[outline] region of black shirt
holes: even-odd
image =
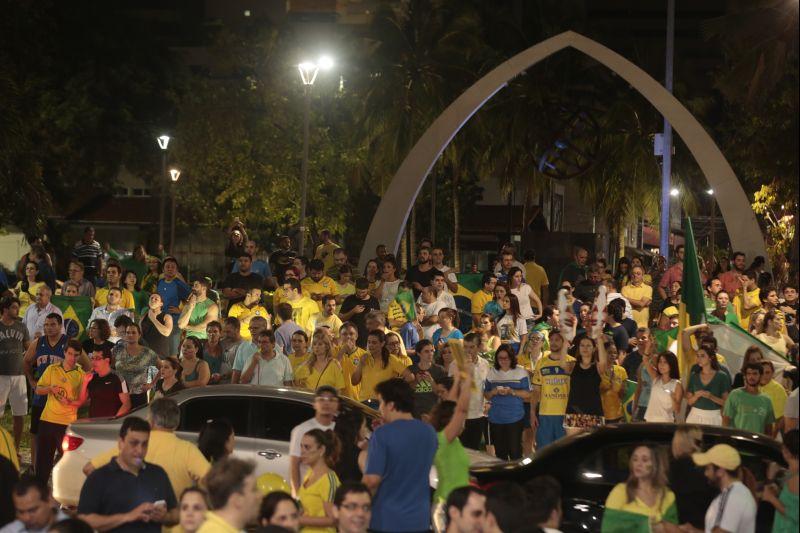
[[[702,469],[696,466],[690,456],[671,460],[669,471],[669,485],[676,497],[676,505],[680,524],[689,523],[700,530],[705,527],[705,514],[707,509],[716,496],[717,492],[708,482]]]
[[[142,337],[143,343],[156,353],[162,359],[170,356],[169,336],[162,335],[158,330],[147,312],[145,313],[141,322]],[[157,315],[156,319],[163,324],[165,319],[166,313],[162,312]]]
[[[600,387],[601,379],[597,369],[596,364],[592,364],[588,369],[583,369],[577,361],[570,376],[570,390],[569,392],[566,413],[571,414],[582,414],[599,416],[603,416],[603,412],[600,393]]]
[[[355,313],[348,320],[355,324],[358,330],[358,337],[356,343],[360,348],[365,348],[367,343],[367,337],[368,333],[366,325],[366,317],[368,313],[374,310],[380,310],[380,305],[376,298],[371,296],[365,300],[360,299],[357,295],[353,294],[346,297],[341,306],[340,314],[347,313],[359,305],[364,305],[364,310],[360,313]]]
[[[89,383],[87,387],[88,394],[91,401],[89,408],[89,416],[93,418],[96,417],[114,417],[122,405],[119,395],[128,392],[125,382],[117,375],[113,372],[110,372],[104,376],[95,375]]]
[[[222,289],[229,288],[234,289],[236,288],[248,290],[255,288],[263,288],[263,278],[259,275],[251,272],[249,275],[243,275],[238,272],[235,272],[228,275],[221,286]],[[228,311],[233,304],[244,301],[244,296],[231,298],[228,299]]]
[[[78,514],[96,514],[107,516],[129,512],[141,504],[147,502],[154,503],[160,500],[164,500],[169,511],[177,506],[176,498],[166,472],[159,466],[145,461],[137,476],[124,470],[118,465],[116,456],[108,464],[96,470],[89,475],[81,490],[78,507]],[[121,532],[144,532],[161,533],[161,523],[137,521],[125,524],[110,531]]]
[[[623,351],[627,352],[629,348],[629,339],[628,334],[624,326],[620,325],[612,327],[613,326],[607,325],[606,330],[612,337],[614,343],[618,351]]]
[[[278,279],[282,283],[284,279],[284,274],[287,269],[292,266],[294,258],[297,257],[297,253],[292,250],[283,250],[279,249],[271,254],[269,258],[269,262],[271,270]]]
[[[406,276],[406,280],[410,283],[419,283],[422,287],[427,287],[431,285],[434,274],[439,274],[442,272],[434,267],[424,272],[419,270],[419,265],[415,265],[408,269]],[[413,290],[415,298],[419,298],[421,292],[415,288]]]
[[[426,381],[422,381],[414,386],[414,409],[413,413],[414,417],[419,418],[424,414],[429,413],[438,401],[435,389],[433,385],[440,383],[448,376],[443,367],[433,364],[427,371],[434,380],[434,384],[431,384]],[[407,368],[410,372],[416,376],[422,372],[417,362]]]

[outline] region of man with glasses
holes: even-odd
[[[333,517],[337,520],[339,533],[367,533],[371,517],[372,497],[367,487],[361,483],[348,482],[339,486],[334,496],[333,505]]]
[[[69,262],[68,273],[69,280],[76,284],[78,288],[78,296],[88,296],[94,299],[95,293],[95,288],[91,281],[84,278],[85,267],[79,260],[73,260]]]
[[[319,429],[323,431],[333,430],[335,426],[335,418],[338,413],[340,399],[337,391],[333,386],[323,385],[316,390],[314,404],[315,416],[308,420],[294,427],[291,432],[289,449],[290,457],[290,475],[293,494],[296,496],[303,478],[305,469],[301,472],[300,458],[301,454],[301,439],[308,432],[314,429]]]
[[[256,342],[259,334],[263,331],[267,329],[268,325],[266,318],[262,316],[257,316],[252,318],[248,327],[252,340],[241,340],[236,349],[233,363],[233,367],[231,383],[236,384],[240,383],[242,373],[249,363],[254,354],[258,352],[259,348]],[[226,320],[226,330],[229,334],[233,333],[228,325]]]
[[[653,291],[652,288],[644,283],[644,272],[641,266],[634,266],[631,271],[631,279],[630,283],[622,288],[621,294],[629,301],[632,308],[632,317],[636,322],[638,327],[645,328],[649,326],[649,309],[652,302]]]
[[[87,398],[90,402],[89,409],[89,417],[119,417],[129,412],[131,408],[131,403],[126,381],[111,371],[111,351],[106,347],[100,347],[92,353],[91,359],[93,371],[87,374],[87,380],[83,381],[78,401],[80,405],[86,404]]]
[[[294,378],[291,363],[286,355],[277,352],[274,333],[270,330],[263,330],[255,338],[259,351],[253,354],[241,374],[241,383],[275,386],[294,386]]]

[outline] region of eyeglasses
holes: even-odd
[[[105,357],[103,356],[91,356],[91,358],[90,359],[94,361],[99,361],[105,359]]]
[[[314,399],[321,402],[330,403],[338,403],[339,399],[335,397],[325,396],[319,396]]]
[[[349,503],[347,504],[342,504],[340,507],[346,510],[352,512],[360,509],[364,512],[371,512],[371,504],[365,504]]]

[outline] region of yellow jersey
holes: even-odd
[[[381,367],[379,363],[375,361],[370,354],[363,361],[362,372],[361,386],[358,400],[362,401],[376,399],[375,387],[380,383],[389,379],[401,376],[407,366],[402,360],[393,355],[389,355],[388,363],[385,367]]]
[[[538,414],[543,415],[563,416],[566,411],[570,385],[570,376],[561,365],[561,361],[552,359],[550,354],[540,358],[535,364],[532,380],[532,385],[541,387]],[[565,362],[574,362],[575,358],[565,354],[564,358]]]
[[[347,353],[344,348],[341,348],[337,356],[340,362],[345,382],[345,395],[354,399],[358,399],[360,394],[361,384],[357,385],[352,385],[352,376],[356,369],[363,355],[367,353],[367,351],[357,346],[352,353]]]
[[[744,296],[740,288],[733,298],[733,302],[734,308],[739,319],[740,325],[745,331],[749,330],[750,321],[751,315],[758,311],[761,306],[761,302],[759,296],[761,289],[757,288],[748,292],[749,300],[755,304],[755,306],[749,309],[744,309]]]
[[[607,420],[616,420],[622,418],[624,414],[622,403],[619,393],[626,385],[626,381],[628,378],[626,370],[621,365],[613,365],[612,369],[614,377],[613,383],[607,372],[601,377],[600,390],[601,399],[604,415]]]
[[[631,284],[626,285],[622,288],[621,293],[625,298],[637,300],[648,299],[652,300],[653,292],[653,288],[643,283],[639,287]],[[638,327],[649,327],[649,306],[639,310],[632,308],[632,316]]]
[[[240,334],[243,339],[247,340],[251,340],[251,334],[249,330],[249,324],[251,319],[257,316],[263,317],[269,321],[270,315],[265,307],[261,305],[257,305],[251,308],[246,307],[242,301],[237,303],[233,304],[228,312],[228,316],[236,318],[240,320]]]
[[[138,312],[135,308],[135,301],[132,293],[126,289],[122,288],[122,297],[120,302],[120,306],[125,309],[133,309]],[[98,288],[95,294],[95,307],[103,306],[107,304],[107,300],[109,289],[107,288]]]
[[[338,361],[334,360],[330,360],[325,368],[320,372],[309,364],[303,364],[298,367],[295,372],[295,381],[300,387],[314,392],[319,386],[328,385],[334,387],[341,395],[346,393],[345,381],[343,371]]]
[[[335,472],[330,471],[313,482],[310,482],[310,478],[313,472],[309,468],[298,491],[298,497],[305,516],[320,518],[326,517],[324,504],[333,502],[334,496],[340,482]],[[336,533],[336,527],[306,527],[301,528],[302,533]]]
[[[62,363],[55,363],[47,367],[37,383],[37,387],[57,387],[56,395],[48,394],[45,406],[40,419],[55,424],[68,425],[76,420],[78,407],[61,404],[57,397],[73,401],[77,399],[80,393],[84,372],[78,364],[69,371],[65,370]]]
[[[525,275],[525,281],[530,285],[537,296],[541,297],[541,289],[545,286],[549,286],[549,280],[546,272],[542,266],[533,261],[524,263]]]
[[[479,315],[483,313],[483,310],[486,304],[493,299],[493,294],[485,291],[481,288],[480,290],[476,291],[473,295],[471,299],[471,313]]]
[[[310,299],[312,294],[327,295],[338,295],[338,290],[336,284],[333,279],[327,276],[323,276],[318,282],[314,282],[309,275],[301,281],[301,287],[303,296]],[[317,304],[319,308],[318,311],[322,313],[323,307],[322,302],[314,300]]]

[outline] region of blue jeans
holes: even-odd
[[[536,448],[538,450],[547,445],[567,435],[563,426],[564,420],[564,415],[538,415],[539,425],[536,434]]]

